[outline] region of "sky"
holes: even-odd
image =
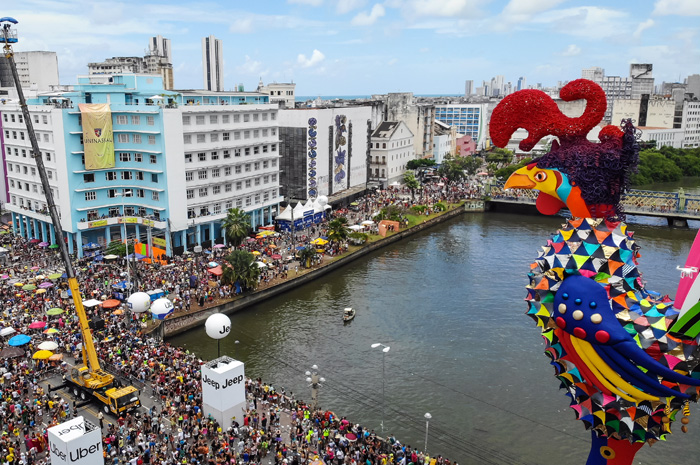
[[[463,94],[466,80],[473,80],[475,87],[499,74],[514,83],[523,75],[529,85],[540,83],[547,86],[581,77],[581,69],[596,66],[604,68],[606,75],[629,76],[629,63],[653,63],[655,82],[681,82],[687,75],[700,73],[700,0],[383,0],[226,0],[202,2],[175,0],[131,0],[102,2],[91,0],[7,0],[0,15],[17,18],[19,39],[14,51],[45,50],[57,51],[61,84],[74,84],[78,75],[87,74],[87,64],[115,56],[143,56],[151,36],[160,35],[172,40],[175,89],[203,88],[201,38],[212,34],[223,41],[225,91],[241,84],[253,92],[259,82],[296,82],[296,96],[363,95],[392,92],[412,92],[416,94]]]

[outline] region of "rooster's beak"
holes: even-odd
[[[528,170],[528,167],[522,167],[513,173],[508,179],[505,184],[504,189],[515,188],[528,189],[532,189],[537,185],[532,181],[527,174]]]

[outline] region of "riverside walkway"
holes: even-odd
[[[688,220],[700,220],[700,194],[685,194],[681,188],[678,192],[653,191],[630,189],[623,197],[622,203],[626,214],[650,217],[665,218],[669,226],[676,227],[688,227]],[[534,190],[516,189],[504,190],[504,181],[496,181],[485,187],[485,194],[491,197],[490,202],[498,204],[529,204],[534,205],[539,192]]]

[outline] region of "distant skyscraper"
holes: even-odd
[[[522,90],[527,88],[526,79],[525,77],[519,77],[517,84],[517,91]]]
[[[586,68],[582,70],[582,78],[598,82],[602,81],[604,74],[604,69],[599,67],[592,67],[590,68]]]
[[[167,59],[167,62],[172,64],[171,40],[159,35],[151,38],[149,42],[149,50],[152,54],[164,57]]]
[[[14,57],[21,85],[24,88],[35,88],[39,90],[49,90],[51,85],[59,85],[59,79],[57,57],[56,52],[44,51],[30,51],[26,52],[15,52]],[[0,57],[0,87],[7,87],[14,86],[14,82],[9,65],[9,61],[5,57]]]
[[[224,91],[223,78],[223,58],[222,41],[211,35],[202,39],[202,51],[203,57],[202,62],[203,66],[204,88],[211,91]]]
[[[688,76],[686,81],[687,85],[687,92],[694,94],[694,97],[700,99],[700,74],[694,74]]]
[[[468,97],[472,95],[473,93],[473,89],[474,81],[472,80],[466,80],[465,83],[465,97]]]

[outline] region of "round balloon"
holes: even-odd
[[[159,320],[163,320],[174,311],[174,307],[172,303],[169,299],[165,298],[161,298],[154,301],[151,305],[150,310],[154,318]]]
[[[216,313],[207,318],[205,325],[206,332],[208,336],[214,339],[220,339],[226,337],[230,333],[231,327],[231,321],[227,315],[220,313]]]
[[[328,203],[328,197],[324,195],[320,195],[317,199],[318,204],[323,207],[324,206]]]
[[[151,301],[150,297],[147,293],[143,292],[136,292],[127,298],[127,303],[132,312],[137,313],[142,313],[148,310],[151,305]]]

